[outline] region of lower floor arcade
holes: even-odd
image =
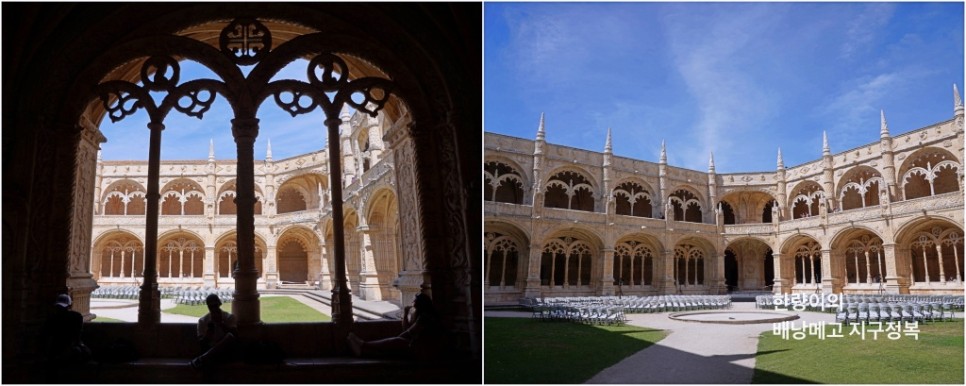
[[[696,231],[680,232],[591,228],[576,224],[541,224],[531,227],[512,220],[487,219],[484,226],[485,271],[484,288],[487,302],[510,303],[524,297],[585,296],[596,295],[721,294],[734,291],[869,293],[957,294],[963,291],[964,269],[963,228],[954,219],[932,216],[912,219],[892,228],[851,224],[833,229],[803,229],[756,235]],[[532,239],[530,229],[543,229]]]

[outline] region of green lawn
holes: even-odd
[[[262,321],[266,323],[311,322],[326,322],[332,319],[330,317],[296,300],[286,296],[260,297],[260,313]],[[163,311],[169,313],[200,317],[208,313],[207,307],[204,305],[191,306],[187,305],[177,305],[176,307]],[[225,303],[220,307],[226,311],[231,312],[231,304]]]
[[[665,331],[633,326],[594,326],[565,322],[545,322],[524,318],[485,318],[485,383],[582,383],[604,369],[632,354],[653,344],[666,336]]]
[[[825,383],[846,384],[869,383],[908,384],[964,384],[964,324],[961,319],[951,322],[937,322],[920,325],[919,340],[903,335],[900,339],[890,340],[880,333],[878,340],[873,340],[868,332],[864,341],[858,336],[847,336],[852,327],[843,327],[843,338],[828,338],[821,340],[814,336],[808,336],[803,340],[785,340],[769,331],[762,334],[758,347],[757,361],[753,383]]]
[[[96,318],[91,321],[92,322],[116,323],[123,323],[124,321],[116,319],[101,316],[97,316]]]

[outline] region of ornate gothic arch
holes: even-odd
[[[132,4],[113,7],[110,12],[73,5],[47,5],[32,14],[51,12],[60,16],[56,21],[27,18],[17,21],[17,45],[9,68],[17,81],[4,85],[5,89],[32,90],[23,92],[17,101],[4,101],[4,111],[17,111],[14,115],[4,114],[5,127],[36,128],[36,133],[20,130],[21,137],[4,143],[5,155],[29,161],[33,168],[5,177],[5,186],[17,194],[5,195],[5,201],[20,209],[4,213],[18,231],[9,240],[24,240],[5,258],[5,277],[33,277],[27,271],[49,272],[48,276],[22,291],[24,301],[37,305],[56,291],[64,290],[63,282],[73,271],[85,272],[84,263],[70,257],[68,273],[52,267],[63,267],[69,256],[86,256],[90,245],[90,226],[84,201],[91,189],[86,180],[96,154],[96,127],[82,122],[99,120],[100,114],[81,117],[93,88],[107,73],[132,58],[172,54],[172,44],[156,37],[211,20],[227,20],[244,14],[316,26],[344,50],[320,47],[330,52],[360,52],[369,62],[379,64],[391,76],[407,106],[396,105],[398,116],[409,114],[408,124],[394,126],[393,146],[406,166],[397,169],[403,190],[406,232],[412,232],[414,248],[406,251],[418,277],[408,291],[425,283],[441,310],[446,324],[452,326],[466,349],[479,346],[479,270],[474,268],[480,250],[471,248],[466,229],[476,222],[466,220],[479,214],[468,201],[467,192],[476,191],[477,179],[467,179],[474,166],[465,160],[480,141],[473,140],[479,121],[471,93],[453,92],[477,87],[479,61],[471,48],[480,40],[468,38],[477,29],[457,27],[464,16],[478,18],[478,13],[425,5],[399,12],[401,6],[360,6],[330,7],[308,4],[241,4],[234,8],[217,5],[148,5]],[[29,331],[40,312],[17,304],[8,309],[21,310],[9,314],[17,331]],[[29,266],[24,261],[27,253],[51,257]],[[18,348],[35,347],[31,338],[15,344]],[[71,291],[84,291],[75,280]],[[425,28],[447,32],[424,34]],[[149,308],[144,324],[151,325]],[[30,36],[35,29],[46,32]],[[38,51],[24,47],[46,47]],[[429,237],[439,242],[425,243]]]

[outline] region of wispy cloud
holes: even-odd
[[[866,51],[871,44],[888,24],[891,19],[895,9],[895,4],[885,3],[870,3],[861,5],[861,11],[853,15],[848,22],[844,40],[842,43],[840,50],[842,57],[847,59],[852,58]]]
[[[847,148],[877,138],[879,126],[880,111],[885,108],[888,120],[889,111],[884,106],[894,103],[894,95],[903,95],[910,86],[916,84],[923,76],[928,75],[928,71],[922,71],[912,68],[899,68],[892,71],[862,77],[850,82],[846,82],[837,95],[833,96],[827,104],[820,106],[816,112],[832,124],[827,128],[831,142],[833,137]],[[840,147],[832,151],[846,150]]]
[[[733,148],[739,143],[747,147],[754,147],[758,142],[754,134],[764,120],[773,114],[770,92],[762,82],[757,82],[747,65],[755,60],[758,37],[769,35],[781,16],[781,10],[771,6],[745,8],[738,12],[721,12],[712,17],[700,17],[696,21],[692,12],[672,12],[664,19],[676,69],[683,78],[696,105],[697,120],[687,137],[692,141],[680,141],[677,145],[676,156],[668,155],[684,167],[700,170],[706,169],[708,154],[717,149],[719,162],[727,163],[728,157],[741,157],[741,154],[730,154],[719,150]]]

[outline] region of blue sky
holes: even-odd
[[[833,154],[879,140],[880,109],[884,110],[893,136],[952,118],[954,82],[963,92],[964,54],[963,3],[485,3],[484,8],[484,131],[534,139],[541,111],[546,113],[547,142],[602,152],[607,127],[613,130],[613,150],[616,155],[657,162],[662,138],[667,142],[669,164],[706,171],[709,153],[713,151],[717,172],[769,171],[775,169],[777,148],[781,147],[786,167],[821,158],[822,130],[827,131]]]
[[[219,95],[202,120],[185,115],[173,110],[165,120],[165,129],[162,134],[161,160],[207,160],[210,140],[214,141],[216,159],[236,159],[236,147],[231,132],[231,121],[233,115],[226,100]],[[255,160],[265,159],[268,141],[271,140],[273,159],[277,160],[320,150],[326,146],[326,134],[321,110],[293,117],[275,104],[274,99],[269,97],[261,106],[258,112],[260,129],[254,148]],[[106,116],[99,127],[109,141],[101,145],[103,160],[148,160],[149,132],[147,128],[148,115],[140,110],[135,114],[113,124]],[[180,83],[199,78],[216,78],[213,72],[193,61],[184,61],[180,63],[181,69]],[[295,60],[272,79],[288,79],[307,80],[306,69],[308,60]],[[165,94],[158,94],[154,99],[159,100]]]

